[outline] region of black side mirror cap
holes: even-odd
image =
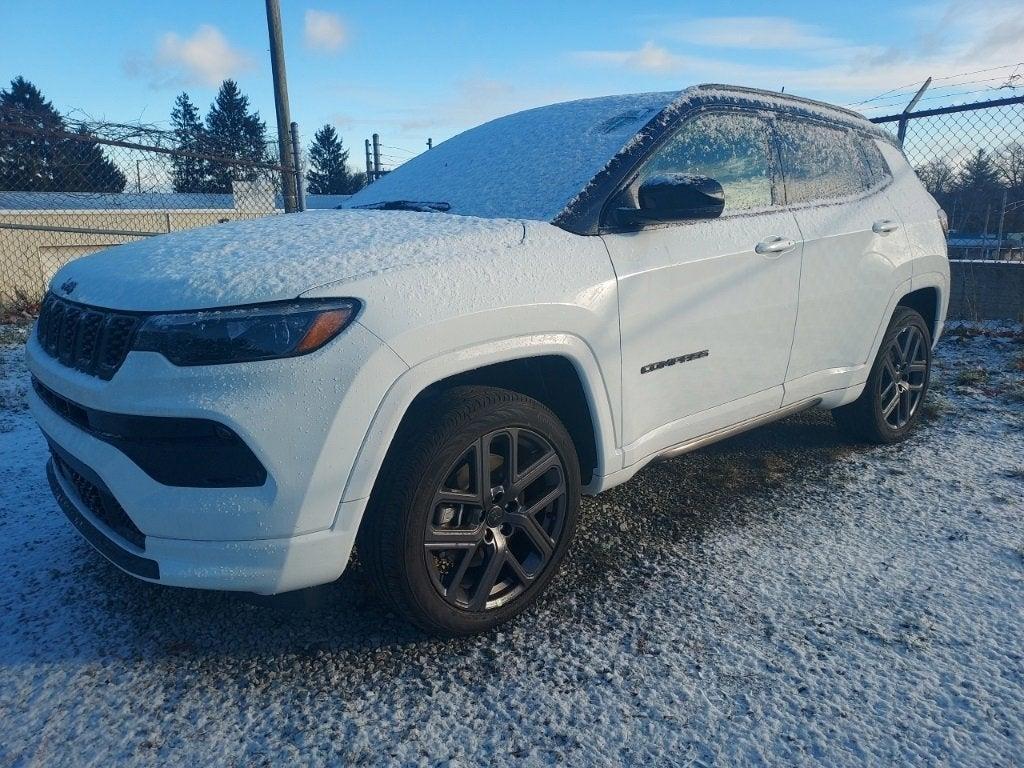
[[[638,191],[639,208],[620,208],[616,210],[616,220],[620,225],[633,226],[653,223],[715,218],[720,216],[725,207],[724,190],[719,182],[706,176],[679,173],[653,176],[642,183]]]

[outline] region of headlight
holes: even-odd
[[[137,332],[132,350],[159,352],[177,366],[211,365],[283,358],[307,354],[320,348],[340,333],[354,318],[359,308],[359,302],[349,299],[336,300],[306,300],[236,309],[153,315],[145,320]]]

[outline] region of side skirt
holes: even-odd
[[[658,461],[671,459],[766,424],[786,418],[799,412],[819,405],[822,401],[822,397],[816,397],[797,402],[773,411],[706,434],[669,448],[659,454],[654,460]]]

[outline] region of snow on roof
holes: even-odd
[[[574,101],[541,107],[503,117],[469,130],[416,157],[353,196],[346,208],[396,200],[448,202],[452,213],[489,218],[501,217],[552,221],[583,187],[651,120],[679,95],[675,92],[603,97]]]

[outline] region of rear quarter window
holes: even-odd
[[[857,141],[860,147],[866,166],[871,186],[880,185],[888,182],[892,177],[891,172],[874,139],[870,137],[857,137]]]
[[[860,145],[860,139],[851,131],[820,124],[783,119],[778,121],[780,148],[787,203],[825,202],[858,194],[874,186],[868,164]]]

